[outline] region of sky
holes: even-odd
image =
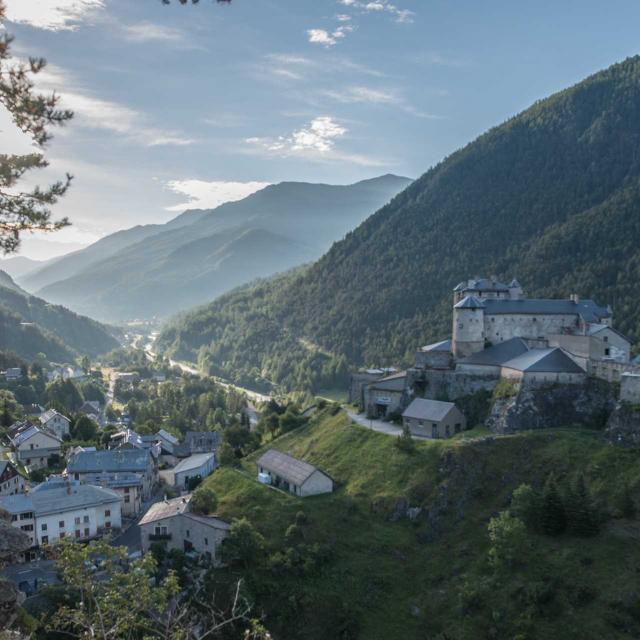
[[[39,75],[38,88],[56,91],[76,115],[64,128],[56,129],[46,152],[51,167],[33,176],[42,184],[70,173],[75,177],[70,191],[54,209],[56,216],[68,216],[74,225],[58,234],[25,238],[21,254],[42,260],[90,243],[121,228],[165,222],[187,208],[207,208],[245,196],[267,184],[290,180],[344,184],[386,173],[417,177],[455,150],[532,103],[640,50],[640,4],[634,0],[580,1],[521,3],[505,0],[233,0],[229,5],[203,0],[198,5],[164,4],[159,0],[4,0],[7,6],[6,29],[15,36],[13,51],[16,57],[44,56],[49,66]],[[2,152],[29,152],[29,142],[0,109]]]

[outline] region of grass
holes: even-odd
[[[311,521],[305,528],[305,542],[329,545],[333,559],[319,571],[308,574],[276,574],[267,568],[256,569],[248,579],[276,638],[362,638],[369,640],[396,638],[436,639],[441,632],[451,639],[514,637],[522,629],[522,639],[561,638],[569,640],[632,637],[620,629],[638,630],[638,620],[617,605],[636,583],[640,560],[640,526],[633,522],[612,520],[595,539],[531,535],[532,555],[520,567],[504,575],[493,575],[486,560],[489,542],[485,528],[490,517],[508,505],[511,493],[522,481],[540,485],[552,470],[562,483],[582,470],[596,498],[606,505],[625,481],[640,488],[640,469],[635,452],[612,448],[595,431],[566,429],[490,437],[485,429],[475,429],[448,440],[416,442],[416,452],[410,456],[395,449],[395,438],[352,425],[343,413],[333,416],[321,411],[304,427],[274,440],[270,446],[315,464],[334,478],[337,487],[333,494],[302,499],[271,490],[255,481],[255,460],[263,451],[258,451],[242,463],[248,477],[230,469],[219,470],[206,481],[218,494],[220,515],[228,519],[246,516],[265,535],[270,553],[285,550],[284,535],[301,509]],[[391,520],[399,500],[431,512],[431,518]],[[595,593],[588,607],[575,604],[576,593]],[[345,619],[356,625],[357,634],[344,632]],[[480,602],[466,609],[465,601]]]
[[[340,388],[334,388],[332,389],[322,389],[317,392],[316,396],[320,399],[324,399],[333,402],[341,403],[346,403],[348,398],[348,393],[346,389]]]

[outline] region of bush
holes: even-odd
[[[416,449],[415,443],[412,437],[408,426],[406,424],[403,428],[402,433],[398,436],[396,440],[395,445],[398,450],[408,454],[414,453]]]
[[[528,539],[525,525],[519,518],[515,517],[508,511],[503,511],[498,516],[491,519],[488,526],[489,536],[491,543],[489,554],[489,560],[492,565],[497,568],[513,566],[517,562],[521,562],[525,558],[528,546]]]
[[[194,493],[190,502],[191,509],[196,513],[208,514],[213,513],[216,511],[218,503],[217,495],[212,489],[206,486],[199,486]]]
[[[518,391],[518,385],[513,381],[505,378],[501,378],[498,383],[494,389],[492,396],[494,400],[502,399],[512,397],[516,395]]]
[[[540,496],[529,484],[522,484],[514,491],[511,503],[511,511],[514,516],[522,520],[529,530],[536,530],[539,526],[541,510],[541,503]]]

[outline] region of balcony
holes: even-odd
[[[148,538],[150,542],[151,541],[168,541],[172,539],[172,535],[171,533],[167,533],[165,534],[149,534]]]

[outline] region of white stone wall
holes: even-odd
[[[179,488],[186,488],[186,484],[189,478],[199,476],[203,479],[209,476],[215,470],[215,456],[210,456],[212,457],[199,467],[189,470],[174,472],[173,475],[173,485]]]
[[[453,329],[452,334],[454,355],[458,358],[466,357],[476,352],[481,351],[484,347],[484,330],[485,326],[484,313],[483,308],[475,309],[468,309],[466,308],[458,309],[453,308]]]
[[[536,339],[541,337],[546,338],[553,334],[561,334],[565,328],[577,329],[576,316],[571,314],[545,315],[514,314],[496,315],[484,314],[484,334],[487,340],[493,344],[497,344],[515,337],[529,338]]]
[[[61,439],[65,436],[69,434],[70,422],[67,418],[61,415],[55,415],[42,425],[57,435]]]
[[[17,456],[20,461],[31,468],[39,468],[47,465],[48,457],[55,453],[60,454],[60,443],[55,439],[43,432],[38,432],[18,447]]]
[[[502,367],[502,377],[516,381],[539,383],[554,383],[577,384],[583,384],[586,380],[586,373],[573,373],[537,372],[524,372],[506,367]]]
[[[303,484],[300,488],[300,495],[303,497],[333,492],[333,480],[320,471],[315,471]]]

